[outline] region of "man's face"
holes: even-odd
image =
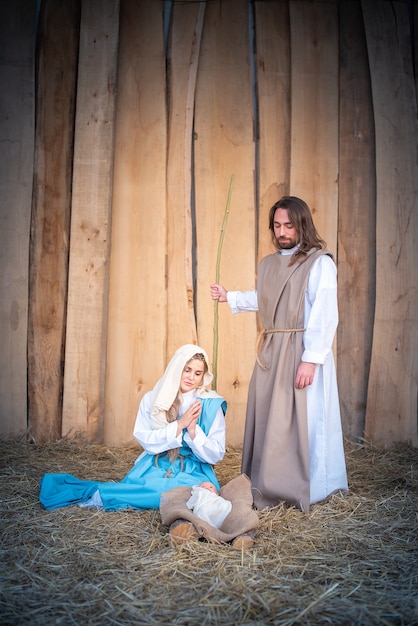
[[[274,229],[274,233],[280,249],[290,249],[296,246],[299,241],[299,237],[295,227],[289,218],[287,209],[279,208],[275,211],[273,225]]]

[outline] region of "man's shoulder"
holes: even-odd
[[[280,254],[279,252],[275,252],[265,256],[260,260],[259,265],[259,266],[267,264],[277,260],[280,256]]]
[[[328,264],[330,264],[335,265],[335,261],[334,256],[331,251],[330,251],[326,249],[316,250],[317,254],[315,256],[315,260],[317,260],[321,259],[321,262]]]
[[[320,249],[312,248],[308,253],[306,258],[311,260],[312,264],[320,260],[325,263],[330,263],[335,264],[334,256],[329,250],[325,249]]]

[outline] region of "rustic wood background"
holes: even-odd
[[[351,440],[369,439],[382,445],[407,440],[417,445],[418,264],[417,71],[418,4],[413,0],[194,0],[40,0],[3,0],[0,27],[0,256],[1,268],[0,435],[28,433],[39,442],[83,431],[90,440],[118,446],[132,441],[133,422],[143,393],[154,385],[177,346],[187,342],[201,343],[212,356],[214,311],[208,285],[214,280],[219,240],[231,177],[234,182],[221,262],[221,282],[231,289],[253,289],[259,258],[272,251],[267,224],[268,208],[283,194],[299,195],[311,206],[316,224],[338,261],[340,322],[335,344],[344,433]],[[242,444],[247,390],[254,361],[257,326],[256,315],[232,316],[227,305],[219,306],[218,390],[228,399],[228,444]]]

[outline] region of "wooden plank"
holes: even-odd
[[[103,436],[103,424],[106,347],[108,264],[110,232],[115,93],[119,4],[119,0],[84,0],[82,4],[76,114],[73,179],[67,325],[64,380],[63,417],[62,434],[84,432],[91,441],[101,441]]]
[[[61,432],[64,348],[68,270],[68,259],[74,115],[80,12],[80,0],[58,3],[53,0],[44,0],[41,6],[38,33],[36,132],[35,141],[35,168],[31,226],[30,257],[29,267],[30,289],[28,324],[28,388],[29,428],[31,435],[38,442],[60,438]]]
[[[251,81],[249,61],[248,6],[245,0],[229,3],[207,4],[199,65],[196,96],[195,140],[196,226],[198,341],[211,353],[213,344],[214,306],[209,294],[209,285],[214,281],[219,237],[225,209],[231,175],[234,179],[229,218],[224,241],[220,271],[221,281],[228,288],[253,288],[256,263],[255,240],[256,221],[254,206],[254,149]],[[227,398],[229,405],[227,420],[227,440],[230,445],[242,445],[248,386],[255,358],[256,316],[252,314],[232,316],[227,305],[220,305],[219,313],[218,391]]]
[[[366,437],[379,444],[390,444],[397,441],[410,441],[418,446],[417,420],[418,340],[418,266],[416,260],[416,247],[418,239],[418,167],[416,157],[418,138],[417,113],[408,10],[406,3],[375,3],[371,0],[363,0],[362,3],[372,84],[376,141],[377,210],[376,237],[377,258],[376,263],[376,302],[371,363],[368,390],[366,418]]]
[[[329,249],[336,255],[337,250],[338,188],[338,24],[336,3],[289,0],[292,60],[291,117],[291,156],[290,193],[304,199],[311,208],[316,226],[322,238],[326,240]]]
[[[417,107],[418,109],[418,3],[413,1],[411,8],[412,15],[411,16],[411,30],[413,34],[412,46],[413,52],[413,65],[414,69],[415,89]]]
[[[166,212],[165,198],[166,160],[165,56],[163,34],[163,3],[155,0],[122,0],[121,5],[118,74],[118,90],[116,116],[110,269],[107,360],[106,375],[104,439],[107,444],[120,445],[132,441],[132,432],[139,401],[144,393],[153,387],[166,365],[165,333],[167,312],[165,284]]]
[[[340,144],[339,167],[338,274],[340,322],[338,329],[338,347],[337,372],[343,428],[346,436],[354,440],[361,440],[363,436],[367,397],[368,376],[370,364],[375,298],[375,241],[376,219],[375,211],[376,199],[374,122],[367,52],[360,0],[352,0],[340,4]]]
[[[290,169],[290,49],[289,14],[287,2],[255,2],[255,19],[256,57],[255,62],[257,86],[259,125],[258,181],[259,187],[258,212],[258,260],[274,251],[268,226],[268,217],[271,206],[284,195],[289,195]]]
[[[206,2],[197,2],[192,4],[174,4],[173,10],[169,54],[169,116],[167,172],[167,294],[170,310],[167,326],[167,351],[170,356],[181,344],[197,342],[197,332],[194,306],[193,261],[192,257],[193,235],[191,199],[192,191],[192,140],[196,79]]]
[[[33,166],[34,134],[34,59],[36,24],[36,0],[7,0],[1,3],[0,38],[0,135],[0,262],[1,270],[0,293],[0,325],[1,329],[0,372],[0,435],[23,434],[27,427],[27,323],[28,301],[28,262]]]

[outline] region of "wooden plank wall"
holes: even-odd
[[[290,193],[290,134],[291,100],[290,35],[289,8],[287,3],[257,2],[255,6],[254,26],[256,51],[255,68],[257,80],[258,124],[258,196],[257,200],[258,210],[258,218],[256,242],[257,248],[257,261],[274,251],[268,226],[268,217],[270,208],[281,197]]]
[[[114,142],[114,119],[119,18],[119,0],[82,0],[74,150],[68,292],[62,431],[63,435],[85,432],[90,441],[103,440],[104,397],[107,336],[109,246],[111,229],[111,200]]]
[[[33,62],[37,3],[27,0],[2,3],[0,66],[2,81],[12,88],[2,90],[0,185],[1,326],[2,350],[0,360],[1,434],[30,432],[36,441],[81,431],[90,439],[118,445],[132,442],[132,430],[139,399],[155,383],[175,349],[184,342],[202,343],[212,358],[214,310],[208,286],[214,280],[219,239],[231,176],[234,181],[220,270],[226,288],[253,289],[259,258],[272,251],[267,221],[270,205],[284,194],[300,195],[311,205],[318,230],[338,259],[340,319],[336,352],[344,433],[355,441],[366,436],[380,444],[407,439],[417,444],[417,196],[417,49],[413,34],[418,12],[414,3],[322,0],[187,2],[156,0],[72,0],[64,5],[41,0],[37,68]],[[219,307],[218,389],[229,401],[227,442],[241,445],[248,384],[254,362],[257,327],[256,314],[232,316],[226,305]],[[37,77],[37,129],[34,125],[34,73]]]
[[[37,96],[34,175],[31,225],[29,271],[29,292],[35,295],[29,301],[28,332],[28,406],[31,419],[31,435],[38,441],[58,438],[62,431],[62,404],[67,302],[68,260],[70,233],[71,189],[74,136],[75,92],[80,16],[80,0],[72,0],[65,3],[58,3],[53,0],[45,0],[41,6],[39,22],[39,43],[37,55]]]
[[[220,272],[220,279],[229,289],[254,288],[255,260],[255,200],[254,177],[255,162],[252,103],[251,76],[249,60],[248,6],[245,0],[239,2],[207,5],[199,66],[196,99],[195,128],[196,247],[197,263],[197,313],[199,342],[212,353],[214,308],[209,295],[209,285],[214,282],[218,246],[231,178],[234,175],[229,217],[223,245]],[[247,391],[254,357],[256,318],[254,314],[232,316],[228,306],[219,306],[218,391],[228,399],[228,442],[237,446],[242,440]]]
[[[375,307],[376,253],[375,233],[376,229],[376,200],[375,139],[370,77],[368,66],[366,41],[360,3],[355,0],[340,3],[339,36],[340,40],[339,113],[339,186],[338,237],[338,288],[340,315],[337,337],[338,350],[337,371],[341,409],[344,419],[345,435],[351,439],[358,440],[363,439]]]
[[[165,68],[162,1],[145,0],[140,3],[130,0],[121,3],[118,69],[118,89],[116,113],[112,215],[112,220],[106,373],[104,439],[119,444],[130,441],[139,398],[155,383],[156,375],[163,370],[166,360],[165,332],[167,311],[166,302],[166,204],[165,200],[166,164],[166,133]]]
[[[289,4],[290,12],[291,56],[291,89],[290,186],[291,194],[305,199],[312,211],[316,226],[323,239],[327,242],[328,249],[336,256],[337,250],[338,195],[338,46],[338,32],[337,5],[333,3],[324,3],[299,0],[291,0]]]
[[[1,4],[0,37],[0,258],[1,277],[0,284],[0,409],[1,431],[4,435],[25,432],[27,424],[27,359],[28,265],[34,145],[36,0],[7,0]]]
[[[418,238],[418,178],[417,147],[418,126],[415,89],[410,46],[408,40],[410,27],[408,9],[405,3],[375,3],[371,0],[362,0],[371,74],[373,105],[375,114],[376,142],[377,219],[376,227],[376,302],[366,414],[365,432],[367,437],[381,444],[409,440],[418,446],[417,396],[418,362],[417,358],[418,308],[417,256],[416,249]]]
[[[168,93],[169,101],[168,124],[167,187],[167,238],[166,242],[167,268],[167,288],[168,312],[166,329],[168,355],[172,355],[180,345],[197,342],[197,327],[194,306],[193,243],[192,202],[192,151],[194,112],[197,74],[206,4],[201,2],[190,5],[181,3],[174,5],[172,13],[171,30],[168,49]]]

